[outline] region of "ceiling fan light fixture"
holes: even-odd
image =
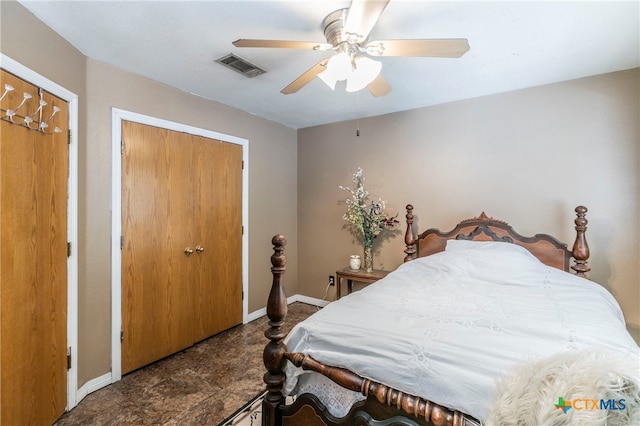
[[[380,73],[382,67],[382,63],[371,59],[365,56],[359,56],[354,59],[354,66],[352,71],[347,79],[346,92],[355,92],[364,89],[372,82],[373,82]]]
[[[326,66],[324,71],[318,74],[318,77],[334,91],[337,82],[347,79],[351,72],[351,61],[347,53],[341,52],[330,58]]]
[[[332,74],[327,71],[329,70],[325,70],[317,75],[331,90],[335,90],[335,86],[338,80]]]

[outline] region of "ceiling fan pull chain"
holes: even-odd
[[[359,137],[360,135],[360,131],[359,127],[361,114],[360,105],[360,92],[357,92],[357,114],[358,112],[357,125],[356,136]]]

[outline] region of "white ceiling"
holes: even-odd
[[[460,59],[388,57],[379,59],[384,63],[382,73],[393,89],[387,96],[375,98],[366,90],[348,94],[340,84],[334,92],[317,78],[295,94],[283,95],[279,91],[330,52],[264,48],[236,48],[231,43],[240,38],[295,40],[325,42],[321,20],[331,11],[349,6],[350,0],[225,1],[41,1],[19,0],[24,6],[88,57],[294,128],[299,128],[399,111],[632,68],[640,66],[640,1],[506,1],[502,2],[464,1],[391,0],[370,35],[370,39],[467,38],[471,49]],[[218,58],[232,52],[266,70],[265,74],[249,79],[214,62]]]

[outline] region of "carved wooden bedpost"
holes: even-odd
[[[413,207],[410,203],[406,207],[406,221],[407,227],[405,235],[405,240],[406,248],[404,251],[406,254],[404,261],[405,262],[415,259],[416,255],[415,238],[413,230],[413,213],[412,215]]]
[[[585,216],[588,209],[583,206],[577,206],[575,210],[577,217],[575,220],[576,239],[573,246],[572,252],[574,259],[575,265],[570,267],[575,271],[577,275],[588,279],[587,272],[589,272],[591,268],[587,265],[587,261],[590,255],[589,249],[585,235],[587,228],[588,221]]]
[[[288,240],[282,235],[275,235],[272,239],[274,253],[271,257],[273,280],[267,304],[267,315],[269,319],[269,327],[264,334],[270,340],[263,352],[263,361],[267,371],[264,376],[264,381],[267,386],[267,393],[262,405],[262,426],[275,426],[281,424],[280,414],[276,408],[284,399],[282,392],[285,376],[283,369],[285,361],[283,355],[286,351],[286,347],[282,341],[286,335],[283,326],[287,311],[287,302],[284,290],[283,275],[285,271],[286,257],[283,250]]]

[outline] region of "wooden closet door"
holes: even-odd
[[[121,372],[126,373],[190,346],[194,343],[242,322],[242,146],[131,122],[123,122],[122,195],[122,323],[123,331]]]
[[[196,164],[198,189],[194,206],[195,232],[197,244],[205,250],[197,253],[196,282],[198,328],[196,340],[204,339],[241,323],[242,317],[242,146],[194,136],[197,162]]]
[[[68,182],[68,107],[66,102],[43,91],[45,121],[55,105],[59,111],[49,123],[48,132],[58,126],[65,131],[49,135],[1,120],[0,125],[0,269],[0,425],[51,425],[64,413],[66,407],[67,375],[66,359],[67,349],[67,204]],[[15,88],[2,101],[2,116],[6,109],[15,109],[21,102],[25,92],[33,95],[17,113],[31,115],[37,110],[39,100],[37,88],[2,70],[0,81],[0,89],[9,84]],[[15,121],[22,123],[22,117],[15,117]]]
[[[192,223],[194,182],[192,172],[194,165],[193,144],[184,134],[127,121],[122,124],[123,151],[122,164],[122,232],[123,236],[122,259],[122,372],[126,373],[192,345],[195,338],[193,319],[193,254],[184,253],[186,248],[195,249]]]

